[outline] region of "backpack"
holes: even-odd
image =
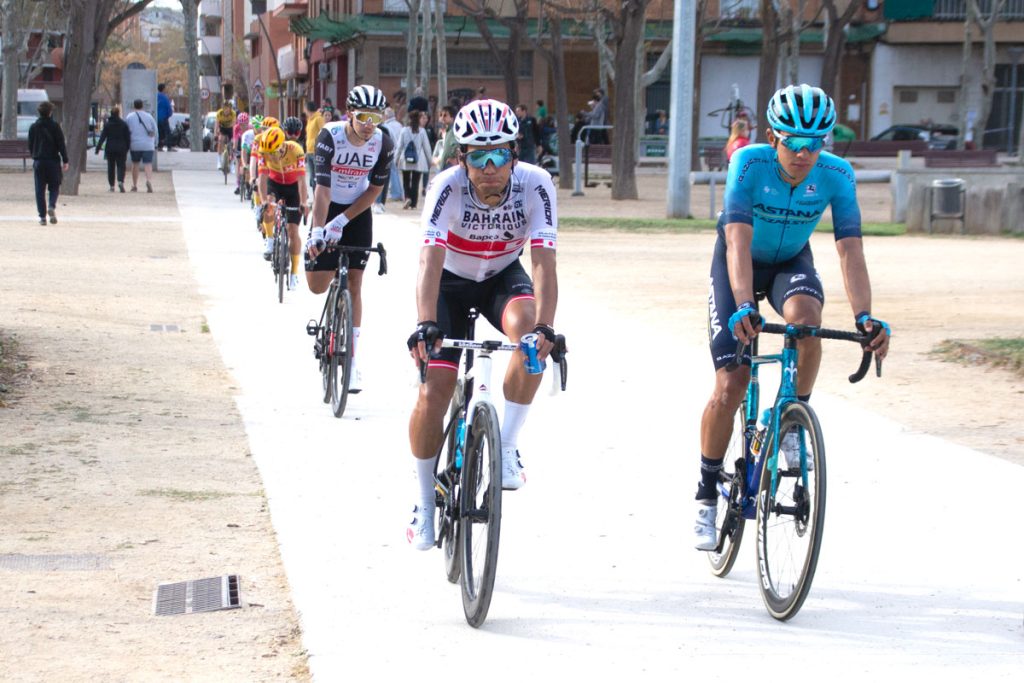
[[[418,155],[416,147],[414,143],[416,141],[410,141],[407,145],[404,151],[404,159],[407,164],[416,164],[418,161]]]

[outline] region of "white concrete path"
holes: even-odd
[[[414,215],[400,210],[375,218],[375,238],[387,247],[391,272],[381,279],[368,269],[360,360],[365,386],[339,421],[320,400],[320,379],[304,324],[321,313],[322,300],[301,287],[280,305],[253,221],[211,171],[175,171],[174,179],[189,251],[207,307],[208,323],[236,384],[237,400],[265,486],[316,681],[462,679],[484,671],[488,681],[673,679],[720,676],[803,680],[827,674],[830,680],[892,679],[909,673],[917,680],[1024,680],[1024,549],[1020,509],[1024,468],[904,428],[820,392],[813,399],[827,437],[829,473],[826,532],[814,587],[799,616],[784,625],[768,617],[757,590],[751,534],[731,575],[723,581],[710,574],[705,556],[691,548],[698,419],[711,381],[705,348],[634,354],[601,343],[627,327],[635,337],[673,342],[635,322],[605,320],[598,291],[581,291],[563,277],[557,326],[571,341],[569,392],[537,400],[520,443],[530,484],[505,498],[496,593],[485,626],[475,631],[464,622],[458,587],[445,581],[441,553],[411,551],[403,537],[414,485],[406,429],[418,382],[403,343],[416,320],[413,298],[419,243]]]

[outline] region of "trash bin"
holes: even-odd
[[[931,218],[964,218],[964,206],[965,184],[963,180],[958,178],[938,179],[932,181],[932,195]]]

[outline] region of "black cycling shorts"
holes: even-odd
[[[277,201],[284,200],[286,219],[289,224],[298,224],[301,219],[301,197],[298,184],[282,185],[269,178],[267,180],[267,190],[268,196],[273,195]]]
[[[533,283],[518,259],[501,271],[484,281],[478,282],[460,277],[446,270],[442,271],[437,308],[437,322],[441,330],[450,338],[465,338],[468,331],[468,315],[470,308],[475,308],[497,329],[503,331],[503,315],[509,303],[515,300],[525,298],[534,299]],[[439,357],[429,360],[429,367],[444,367],[458,371],[461,349],[445,348],[440,352]]]
[[[372,247],[372,211],[368,208],[345,225],[339,244],[352,247]],[[333,271],[337,269],[340,254],[337,250],[327,249],[311,261],[306,261],[306,271]],[[370,252],[348,252],[350,270],[365,270]],[[339,204],[331,202],[329,206],[326,222],[328,222],[347,209],[351,205]]]
[[[233,126],[224,127],[221,125],[220,130],[221,135],[229,139],[233,136]]]
[[[792,259],[776,264],[753,263],[753,281],[755,296],[763,295],[777,313],[781,314],[785,301],[795,295],[809,295],[824,303],[824,295],[821,280],[814,266],[810,245],[806,244],[802,250]],[[715,246],[710,276],[708,331],[711,354],[716,371],[734,360],[737,343],[728,327],[728,320],[737,309],[729,278],[726,254],[727,249],[724,237],[720,233]],[[751,365],[750,356],[745,354],[741,364]]]

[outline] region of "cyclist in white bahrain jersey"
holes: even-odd
[[[444,337],[465,338],[468,309],[476,308],[493,326],[517,343],[522,335],[535,331],[540,337],[538,357],[545,359],[553,347],[557,289],[555,249],[557,238],[556,196],[550,175],[539,166],[516,161],[515,144],[519,126],[514,112],[506,104],[493,100],[476,100],[459,110],[452,127],[459,146],[459,163],[438,175],[428,189],[422,216],[423,233],[416,298],[419,323],[407,342],[415,360],[428,363],[425,383],[421,385],[409,426],[411,449],[417,465],[419,488],[406,538],[416,549],[425,550],[434,545],[434,469],[443,433],[443,419],[457,383],[460,350],[439,348]],[[542,377],[525,373],[523,353],[515,351],[504,380],[505,411],[501,427],[503,489],[516,490],[525,482],[517,448],[518,436]],[[531,252],[532,282],[518,258],[527,247]]]

